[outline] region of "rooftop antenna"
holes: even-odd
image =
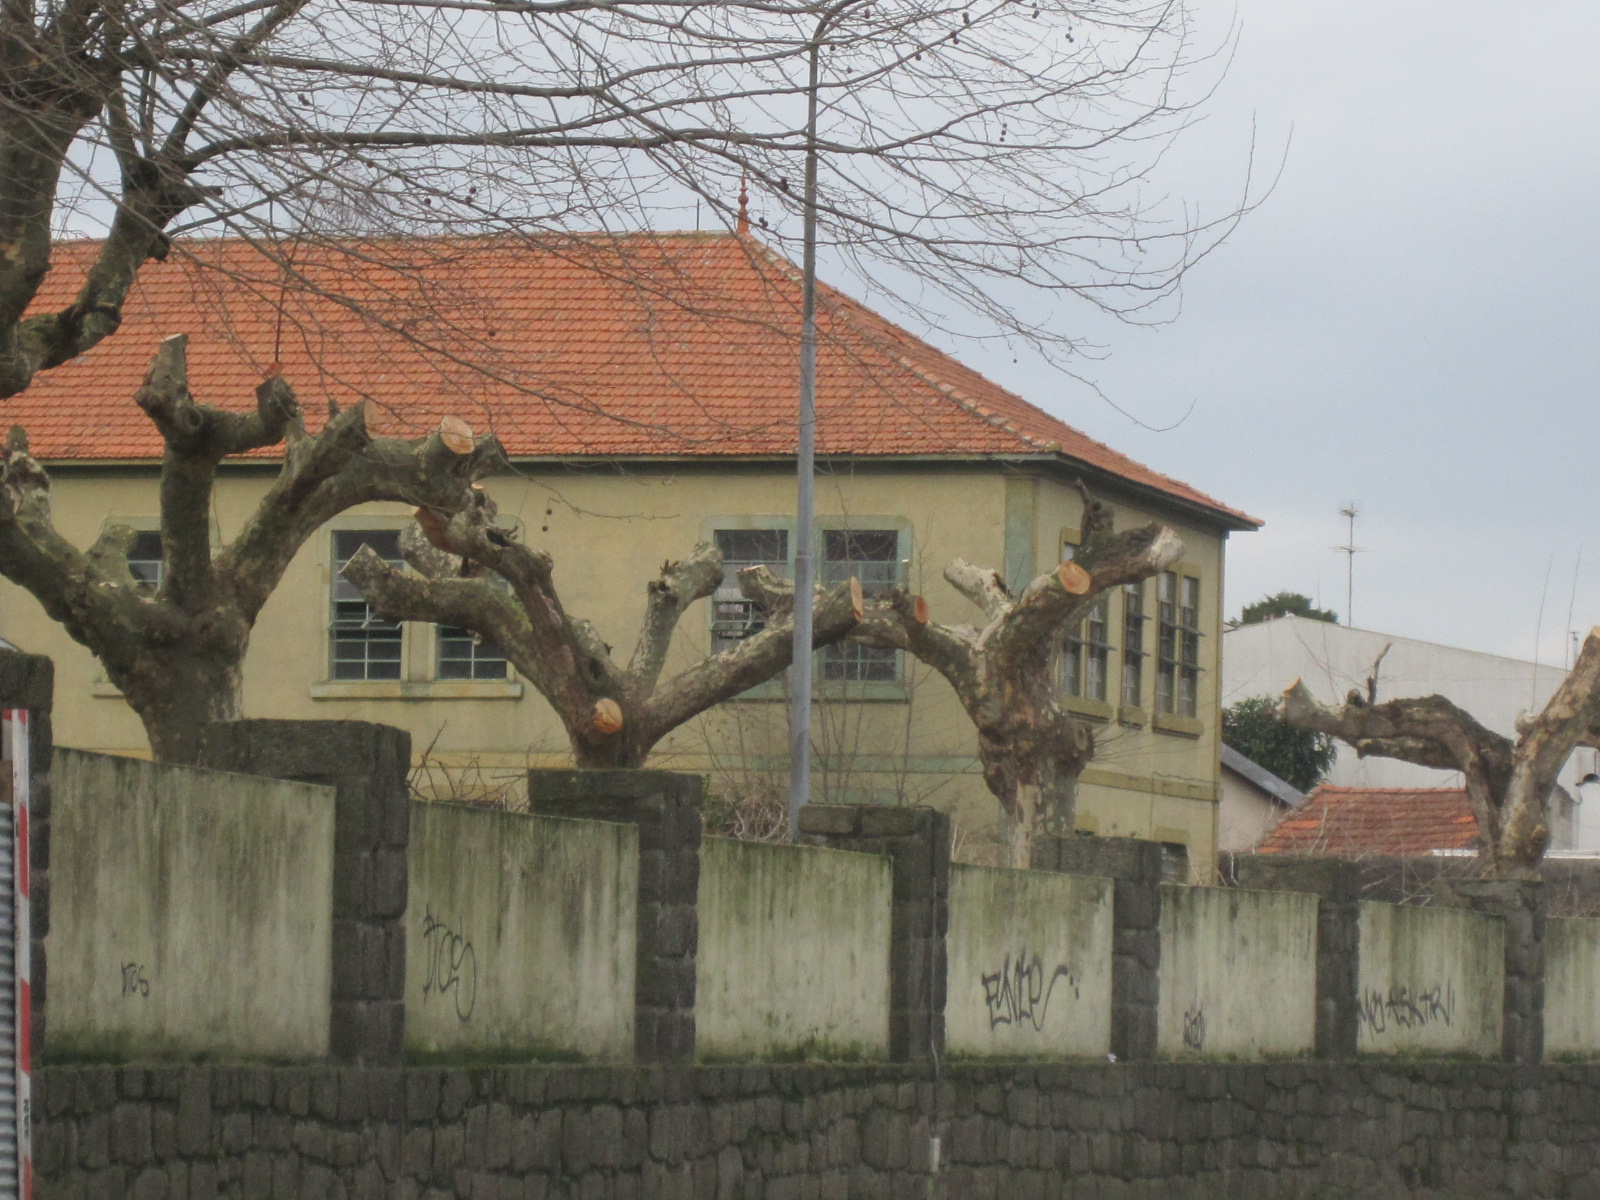
[[[1354,544],[1354,532],[1355,522],[1359,512],[1356,503],[1353,501],[1346,506],[1338,510],[1340,515],[1346,518],[1348,523],[1346,545],[1333,547],[1337,552],[1344,553],[1347,557],[1347,587],[1346,620],[1347,626],[1353,626],[1353,563],[1355,554],[1365,551]]]

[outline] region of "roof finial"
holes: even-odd
[[[738,210],[737,231],[738,235],[747,235],[749,231],[749,225],[747,175],[742,173],[738,201]]]

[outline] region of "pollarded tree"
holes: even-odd
[[[1600,629],[1591,630],[1572,669],[1540,713],[1519,719],[1515,739],[1488,729],[1442,695],[1377,702],[1372,679],[1365,695],[1353,689],[1337,709],[1319,703],[1299,679],[1282,694],[1283,715],[1296,727],[1338,737],[1364,757],[1376,755],[1462,773],[1478,829],[1480,853],[1493,874],[1505,877],[1533,877],[1550,841],[1550,797],[1560,771],[1575,746],[1600,746]]]
[[[240,717],[241,668],[254,622],[298,550],[325,521],[357,504],[383,500],[425,504],[438,511],[456,511],[470,502],[473,481],[504,463],[498,442],[491,435],[474,439],[463,423],[453,422],[418,442],[371,436],[365,402],[331,413],[319,433],[307,432],[295,394],[284,379],[270,376],[257,388],[255,412],[229,412],[197,401],[187,388],[186,339],[179,335],[163,342],[135,399],[166,442],[159,483],[163,569],[158,587],[134,578],[127,561],[135,531],[111,524],[85,552],[70,544],[51,524],[49,475],[29,453],[25,431],[13,428],[0,469],[0,574],[32,593],[51,617],[94,653],[143,722],[157,758],[193,762],[205,723]],[[237,535],[221,548],[212,544],[212,492],[222,460],[284,442],[284,460],[277,478]]]
[[[1120,533],[1113,532],[1110,509],[1085,493],[1084,540],[1073,558],[1013,595],[998,572],[957,559],[944,570],[944,578],[984,613],[983,626],[951,625],[930,620],[925,599],[902,590],[873,607],[849,637],[866,645],[904,650],[935,669],[950,683],[976,728],[984,781],[1002,809],[1009,862],[1016,867],[1028,866],[1032,838],[1037,832],[1066,836],[1074,832],[1076,783],[1095,751],[1094,728],[1062,705],[1057,665],[1061,641],[1110,590],[1157,575],[1182,557],[1183,545],[1170,528],[1154,523]]]
[[[739,571],[740,590],[764,610],[764,626],[729,649],[708,656],[666,680],[661,678],[678,621],[688,606],[714,592],[723,579],[723,559],[716,546],[703,542],[683,561],[668,561],[648,587],[645,616],[628,665],[620,664],[589,622],[568,615],[554,587],[552,559],[496,526],[493,500],[480,490],[473,505],[447,521],[428,510],[418,511],[418,523],[402,537],[403,552],[416,574],[394,568],[365,545],[342,570],[378,613],[390,621],[429,621],[465,628],[493,642],[554,708],[567,733],[578,767],[640,767],[663,736],[706,710],[780,674],[791,662],[793,643],[793,586],[762,565]],[[818,647],[840,641],[863,616],[860,582],[853,579],[816,592],[813,631]]]

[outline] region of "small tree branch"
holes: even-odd
[[[729,649],[708,657],[658,687],[642,705],[643,740],[648,747],[663,735],[707,709],[777,675],[792,662],[794,633],[791,591],[790,602],[778,613],[769,612],[766,627]],[[863,617],[864,605],[859,581],[854,578],[825,590],[817,589],[813,618],[813,645],[820,649],[842,640]],[[769,580],[761,577],[764,567],[746,568],[740,574],[742,586],[749,580],[746,596],[757,590],[765,594]]]
[[[1035,653],[1061,630],[1070,628],[1098,602],[1101,596],[1119,586],[1153,576],[1182,558],[1183,542],[1169,528],[1152,522],[1142,528],[1106,537],[1097,546],[1030,583],[1009,612],[986,628],[979,641],[979,650],[989,656],[991,672],[1006,672],[1026,654]]]
[[[637,698],[647,696],[657,683],[679,620],[689,605],[714,593],[723,578],[723,557],[713,542],[700,542],[685,560],[665,562],[658,578],[648,585],[645,615],[638,640],[627,669],[630,689]]]
[[[989,568],[980,568],[963,559],[958,558],[950,563],[943,572],[944,578],[964,596],[983,611],[987,621],[991,622],[1003,616],[1011,610],[1013,603],[1011,592],[998,572]]]

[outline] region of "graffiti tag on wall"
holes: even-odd
[[[1435,984],[1431,987],[1414,989],[1405,985],[1392,984],[1386,993],[1377,989],[1369,989],[1361,995],[1358,1011],[1358,1020],[1370,1033],[1381,1034],[1391,1029],[1413,1029],[1435,1024],[1452,1025],[1456,1001],[1453,984]]]
[[[424,999],[434,993],[442,997],[452,992],[457,1018],[464,1022],[470,1018],[475,1006],[477,981],[475,949],[470,941],[427,911],[423,921],[424,954],[426,961],[426,975],[423,986]]]
[[[1079,983],[1071,967],[1063,962],[1049,969],[1042,959],[1025,947],[1013,958],[1008,952],[999,970],[981,976],[991,1030],[1004,1025],[1041,1031],[1056,987],[1064,982],[1076,1000],[1079,995]]]
[[[143,963],[127,962],[120,966],[121,980],[121,995],[126,998],[131,997],[148,998],[150,991],[150,984],[144,973],[145,969]]]
[[[1185,1047],[1196,1052],[1204,1051],[1206,1031],[1204,1007],[1197,1001],[1185,1011],[1183,1018],[1182,1040]]]

